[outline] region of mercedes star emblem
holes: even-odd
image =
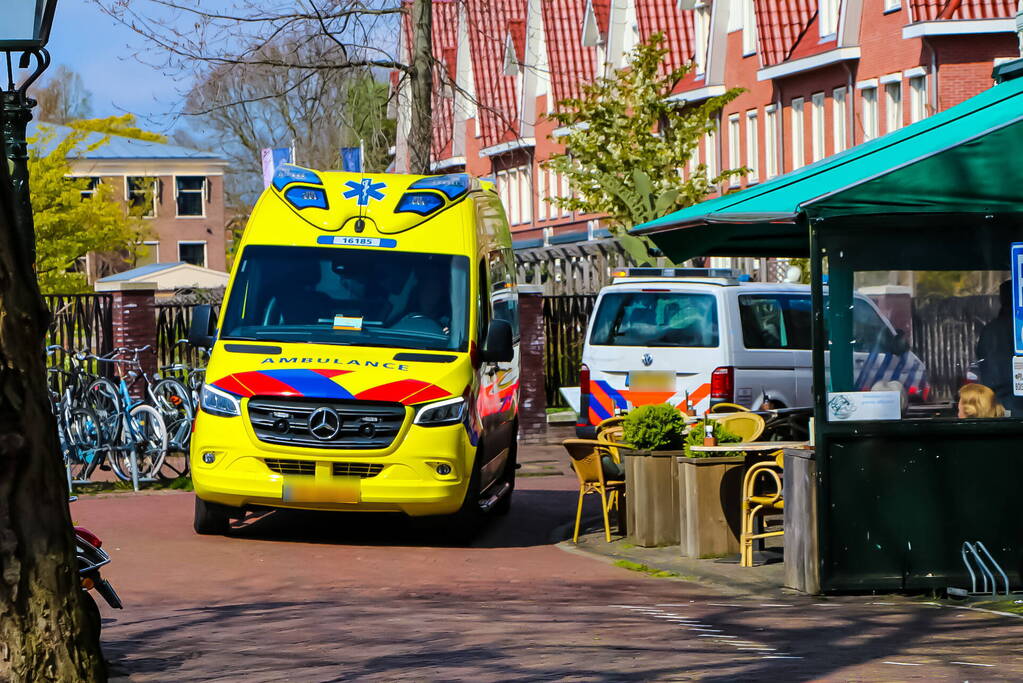
[[[323,440],[330,440],[337,436],[341,428],[341,418],[335,410],[327,407],[320,407],[313,411],[308,420],[308,426],[310,433],[318,439]]]
[[[649,367],[653,362],[653,357],[648,353],[643,355],[642,360],[643,365]]]

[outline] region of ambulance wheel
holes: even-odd
[[[194,512],[194,531],[200,535],[223,535],[229,532],[232,508],[222,505],[205,501],[196,496]]]
[[[507,483],[509,486],[507,493],[496,503],[492,509],[493,514],[497,516],[505,516],[510,512],[515,483],[517,464],[517,428],[515,428],[509,449],[509,453],[502,478],[503,483]]]

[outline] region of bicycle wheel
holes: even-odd
[[[125,481],[131,481],[131,454],[136,453],[138,474],[139,479],[154,478],[162,465],[166,454],[167,442],[167,431],[159,411],[149,405],[141,405],[133,407],[121,431],[117,449],[110,462],[116,476]]]
[[[188,455],[192,430],[192,422],[194,410],[190,393],[178,379],[168,378],[157,382],[152,390],[155,401],[167,428],[169,453],[182,453],[184,458],[175,457],[165,458],[160,473],[161,478],[176,479],[188,473]]]
[[[97,378],[89,384],[86,390],[84,400],[85,407],[94,411],[100,422],[101,432],[104,442],[110,444],[117,443],[122,422],[122,414],[121,399],[116,385],[107,378]]]
[[[85,408],[74,408],[71,412],[69,422],[66,426],[65,455],[73,481],[86,480],[100,462],[103,456],[103,442],[99,419],[93,411]]]
[[[180,381],[170,378],[158,381],[154,386],[152,392],[156,402],[155,406],[159,411],[167,428],[168,440],[168,448],[172,451],[178,451],[187,453],[191,434],[191,423],[194,413],[190,393]]]

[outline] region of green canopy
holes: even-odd
[[[647,235],[675,262],[699,255],[746,256],[808,256],[809,242],[805,220],[857,217],[875,225],[887,219],[895,229],[903,225],[899,215],[918,224],[921,216],[940,223],[940,216],[1023,214],[1023,77],[1001,83],[959,105],[911,125],[829,157],[821,161],[737,192],[712,199],[632,228],[632,234]]]

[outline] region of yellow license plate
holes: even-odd
[[[312,478],[296,478],[286,479],[283,488],[283,498],[284,502],[305,503],[359,503],[361,496],[361,480],[357,477],[335,477],[328,483],[321,483]]]

